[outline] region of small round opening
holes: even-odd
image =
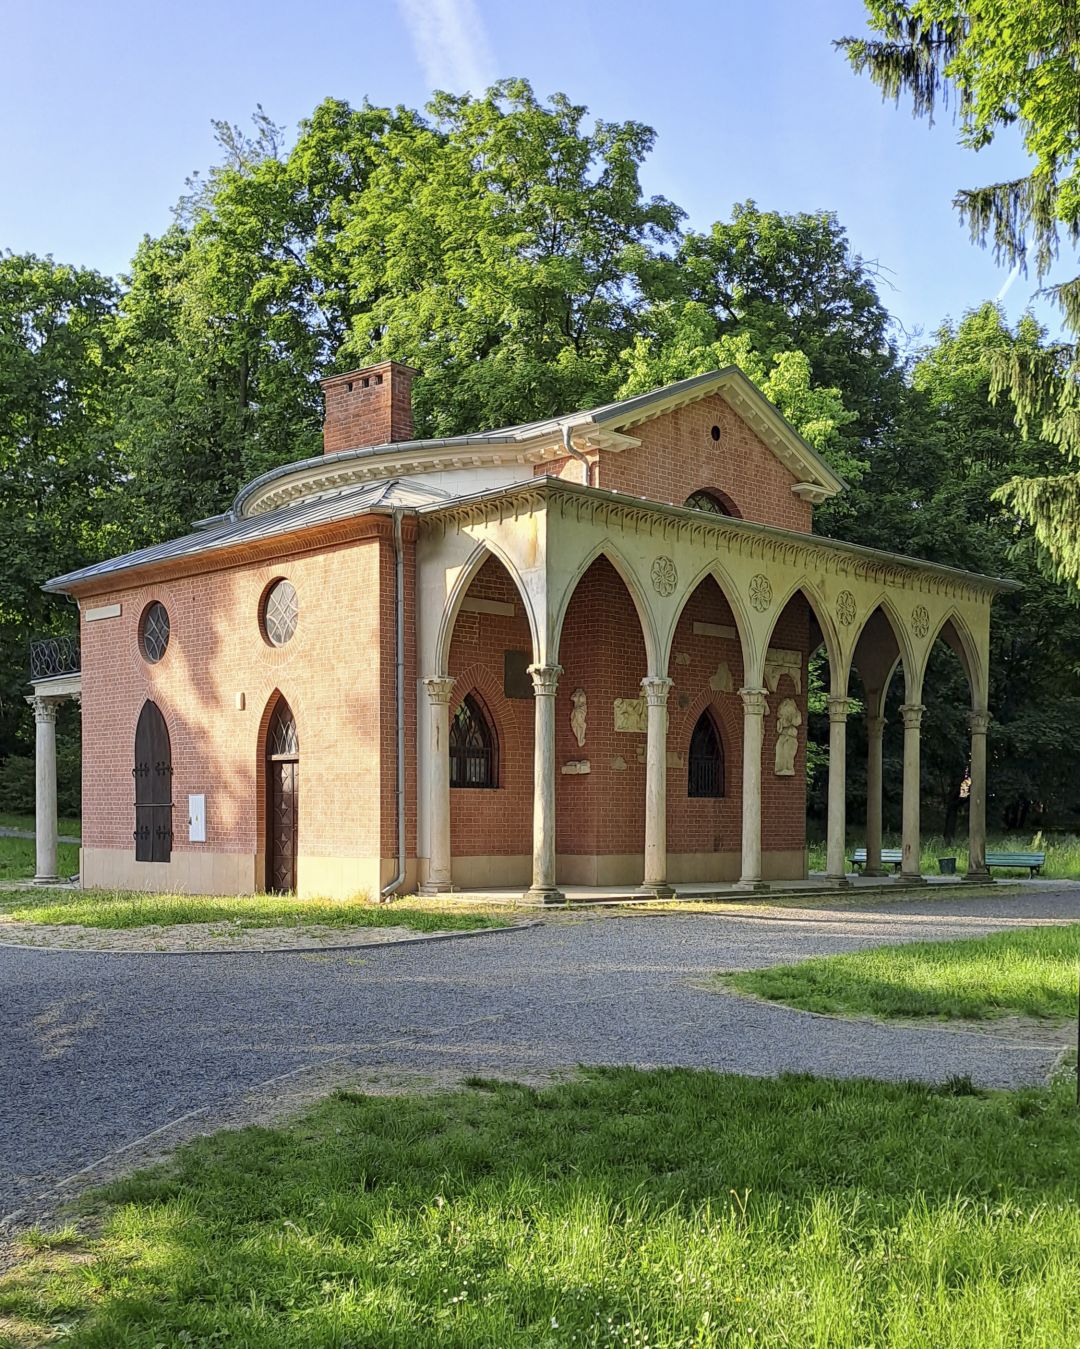
[[[281,647],[287,644],[295,633],[298,617],[298,600],[295,588],[288,579],[280,578],[270,584],[264,594],[262,602],[261,625],[264,638],[271,646]]]
[[[711,437],[714,442],[718,442],[722,436],[718,425],[712,425],[710,433]]]
[[[154,601],[146,607],[141,617],[139,628],[139,645],[145,659],[150,663],[157,663],[162,659],[168,646],[170,634],[170,622],[168,613],[163,604],[158,601]]]

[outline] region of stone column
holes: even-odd
[[[850,701],[846,696],[830,696],[827,701],[830,727],[829,746],[827,845],[827,877],[838,886],[847,886],[846,853],[846,727]]]
[[[742,868],[738,888],[746,890],[763,890],[769,887],[761,878],[761,796],[762,750],[764,735],[764,718],[768,711],[767,690],[762,688],[744,688],[738,690],[744,706],[743,736],[742,813]]]
[[[902,858],[900,882],[910,884],[924,884],[921,870],[920,804],[921,790],[920,765],[920,728],[925,707],[920,704],[905,704],[900,708],[904,729],[903,797],[902,820]]]
[[[658,897],[669,897],[675,893],[667,881],[666,793],[667,779],[667,698],[673,681],[666,677],[645,677],[641,682],[647,706],[647,739],[644,861],[644,877],[642,890]]]
[[[969,880],[987,881],[992,879],[985,860],[986,844],[986,768],[987,734],[990,718],[989,712],[984,709],[970,713],[969,722],[971,737],[969,809],[969,859],[966,875]]]
[[[450,794],[449,731],[449,704],[455,679],[446,675],[422,679],[430,703],[429,774],[429,863],[427,881],[420,888],[422,894],[435,894],[451,890]]]
[[[565,897],[557,888],[556,878],[555,799],[555,714],[557,685],[563,668],[559,665],[534,665],[527,667],[533,682],[535,714],[534,778],[533,869],[532,885],[526,893],[526,899],[547,904],[563,902]]]
[[[36,778],[35,809],[36,859],[35,884],[55,884],[59,881],[57,860],[58,848],[56,753],[56,721],[58,704],[55,700],[34,696],[26,699],[33,708],[36,726]]]
[[[880,715],[868,715],[866,719],[868,743],[867,775],[866,834],[866,848],[867,856],[863,874],[870,876],[881,876],[885,874],[881,862],[882,822],[883,734],[887,719]]]

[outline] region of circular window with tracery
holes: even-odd
[[[145,659],[151,663],[158,663],[165,654],[170,639],[170,622],[168,612],[161,602],[153,601],[144,611],[140,621],[139,638],[140,649]]]
[[[284,646],[294,635],[298,619],[298,602],[295,588],[289,580],[281,579],[271,584],[266,592],[263,603],[262,622],[263,635],[269,644],[275,647]]]

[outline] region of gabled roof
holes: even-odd
[[[683,380],[644,394],[557,417],[462,436],[393,442],[317,456],[270,470],[248,484],[236,497],[232,510],[235,515],[258,514],[335,485],[409,472],[418,473],[489,464],[537,463],[565,456],[564,437],[568,433],[579,450],[604,449],[617,452],[639,442],[627,433],[638,424],[719,392],[787,467],[810,500],[821,501],[844,489],[845,483],[737,366],[730,366]]]

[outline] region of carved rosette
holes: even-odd
[[[527,671],[532,679],[535,696],[539,697],[543,696],[554,697],[557,691],[558,681],[563,671],[563,667],[557,664],[549,665],[542,665],[532,664],[527,667]]]
[[[911,619],[911,627],[914,635],[920,639],[926,638],[930,625],[930,616],[927,607],[920,603],[913,608]]]
[[[654,560],[651,570],[651,578],[654,590],[663,597],[668,597],[674,592],[678,579],[677,567],[672,559],[666,556],[659,556]]]
[[[772,602],[773,593],[771,583],[765,575],[759,573],[752,577],[749,586],[749,596],[751,604],[756,611],[763,612],[768,609]]]
[[[849,626],[853,623],[856,615],[856,602],[854,594],[849,590],[845,589],[838,594],[836,604],[837,617],[842,625]]]

